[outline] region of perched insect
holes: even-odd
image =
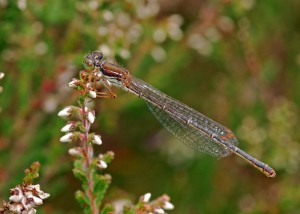
[[[125,69],[112,63],[105,62],[103,59],[103,54],[99,51],[94,51],[86,56],[83,61],[85,68],[93,73],[90,76],[92,82],[101,81],[108,90],[107,92],[97,92],[97,97],[111,98],[115,98],[116,94],[112,91],[111,86],[112,85],[119,87],[140,97],[146,101],[150,110],[159,122],[170,132],[174,135],[182,142],[198,151],[203,152],[218,158],[225,157],[233,153],[241,157],[263,173],[268,177],[275,177],[276,174],[274,170],[266,164],[256,159],[237,147],[238,141],[232,131],[202,114],[177,100],[173,99],[147,83],[130,75],[130,73]]]

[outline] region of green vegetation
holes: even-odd
[[[111,60],[127,68],[131,73],[166,93],[232,129],[239,139],[239,146],[248,153],[269,164],[276,170],[277,176],[273,179],[267,178],[248,164],[233,155],[219,160],[196,152],[175,140],[153,117],[142,100],[128,93],[115,89],[117,99],[98,99],[95,104],[96,118],[91,131],[101,134],[103,143],[98,152],[114,151],[115,155],[106,172],[113,177],[104,202],[127,198],[136,202],[140,196],[150,191],[155,199],[166,192],[175,206],[174,213],[297,213],[300,209],[300,167],[300,126],[299,113],[300,100],[299,1],[262,1],[252,0],[230,1],[174,1],[104,0],[76,1],[0,0],[0,71],[6,74],[0,81],[3,90],[0,96],[0,200],[6,200],[9,196],[9,190],[22,181],[23,170],[37,160],[41,165],[39,183],[45,192],[51,195],[37,211],[41,213],[83,213],[73,193],[81,186],[72,173],[72,158],[68,153],[68,145],[62,145],[58,140],[62,136],[60,129],[66,123],[56,115],[64,107],[76,103],[78,94],[68,87],[68,83],[84,69],[81,62],[85,55],[94,50],[101,50],[107,60]]]

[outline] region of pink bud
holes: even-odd
[[[62,126],[61,132],[69,132],[74,130],[75,126],[76,125],[72,122],[67,124],[63,127]]]
[[[72,133],[68,133],[66,134],[60,138],[60,142],[71,142],[72,140],[72,138],[74,134]]]
[[[76,79],[73,79],[70,83],[69,81],[69,85],[68,83],[69,87],[74,88],[76,88],[79,84],[80,81]]]
[[[23,208],[24,207],[20,204],[8,204],[9,211],[11,211],[13,213],[21,213],[21,211]]]
[[[31,209],[26,213],[29,214],[35,214],[36,213],[36,209],[33,208]],[[23,214],[23,212],[21,213]],[[24,212],[24,214],[25,214],[25,213]]]
[[[89,110],[87,117],[88,121],[91,123],[93,123],[95,119],[95,115],[90,111]]]
[[[101,137],[98,135],[94,135],[93,138],[92,142],[97,145],[101,145],[102,143]]]
[[[33,198],[34,204],[34,205],[38,206],[42,204],[43,204],[43,200],[40,198],[35,196],[31,197]]]
[[[89,97],[94,98],[98,97],[97,96],[96,92],[94,91],[88,91]]]
[[[105,161],[101,160],[99,160],[98,162],[98,166],[100,169],[104,169],[107,168],[107,165]]]
[[[73,156],[80,156],[82,154],[82,150],[81,147],[73,147],[75,148],[70,148],[68,151],[69,154]]]
[[[164,214],[165,213],[163,209],[159,208],[155,208],[154,211],[154,213],[159,214]]]
[[[66,118],[71,117],[72,113],[74,110],[73,106],[68,106],[70,107],[67,107],[62,110],[58,113],[58,116],[63,117],[65,118],[66,116]]]
[[[39,193],[38,194],[38,195],[42,200],[47,198],[51,195],[49,193],[41,192]]]
[[[174,209],[174,205],[171,203],[167,201],[165,201],[163,207],[163,209],[168,210],[173,210]]]
[[[23,192],[19,186],[17,186],[17,187],[10,190],[10,192],[11,196],[10,196],[9,200],[16,203],[21,201],[24,197]]]
[[[151,197],[151,193],[147,193],[145,194],[141,197],[141,201],[145,203],[148,203]]]
[[[21,201],[23,199],[23,195],[13,195],[9,197],[9,200],[16,203]]]

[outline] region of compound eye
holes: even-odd
[[[93,60],[89,59],[90,58],[85,57],[82,63],[83,63],[83,64],[85,68],[85,69],[90,70],[94,69],[94,65]]]
[[[101,61],[103,59],[103,55],[102,52],[98,51],[95,51],[91,54],[94,55],[95,60],[97,61]]]

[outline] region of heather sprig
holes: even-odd
[[[34,162],[30,167],[30,168],[25,170],[25,176],[21,185],[18,185],[10,190],[10,196],[8,202],[3,201],[0,209],[0,213],[5,213],[7,212],[17,214],[36,214],[36,207],[42,205],[44,199],[48,198],[51,195],[42,191],[39,184],[34,185],[32,180],[39,177],[40,164],[38,162]]]
[[[73,144],[74,146],[69,149],[69,154],[75,157],[73,172],[76,178],[78,178],[82,183],[82,190],[78,190],[75,194],[76,199],[81,205],[85,213],[92,213],[94,214],[99,213],[101,202],[108,187],[111,182],[111,176],[106,174],[100,174],[100,171],[106,168],[108,163],[113,159],[114,153],[110,151],[104,154],[99,154],[98,156],[94,156],[94,152],[93,145],[101,145],[102,143],[101,136],[90,132],[90,128],[95,120],[95,112],[89,105],[93,98],[97,98],[95,92],[89,89],[90,82],[90,78],[82,78],[78,79],[73,79],[69,84],[70,87],[77,90],[81,93],[78,98],[78,106],[67,106],[57,114],[63,118],[68,120],[67,124],[60,130],[66,134],[59,139],[63,143],[68,142]]]
[[[89,131],[95,120],[95,111],[91,106],[92,101],[96,98],[107,97],[105,92],[101,92],[97,90],[97,82],[102,80],[98,68],[92,66],[90,67],[84,63],[86,70],[80,72],[79,79],[73,79],[68,85],[79,92],[78,101],[78,106],[67,106],[57,114],[68,121],[60,130],[65,134],[59,139],[63,143],[71,143],[75,146],[69,149],[69,154],[75,157],[73,172],[76,178],[80,180],[82,184],[82,190],[76,191],[75,196],[82,207],[85,213],[89,213],[96,214],[100,213],[100,206],[106,192],[111,182],[111,176],[107,174],[102,174],[102,171],[108,167],[108,165],[114,157],[114,154],[111,150],[103,154],[94,155],[93,145],[102,145],[102,140],[100,135]],[[103,214],[105,213],[110,214],[117,212],[118,213],[136,213],[140,214],[147,213],[154,213],[158,214],[165,213],[165,210],[170,210],[174,208],[173,204],[169,203],[170,199],[166,194],[150,202],[151,193],[148,193],[140,197],[140,199],[136,205],[126,204],[122,204],[120,210],[118,210],[119,205],[112,206],[108,204],[104,206],[101,212]],[[112,93],[111,98],[116,96]]]
[[[140,198],[135,208],[135,211],[133,212],[128,212],[128,214],[131,213],[137,213],[142,214],[146,213],[161,214],[165,214],[165,211],[174,209],[174,205],[171,203],[170,202],[170,197],[167,195],[163,195],[154,200],[150,201],[151,195],[151,193],[147,193],[140,197]]]

